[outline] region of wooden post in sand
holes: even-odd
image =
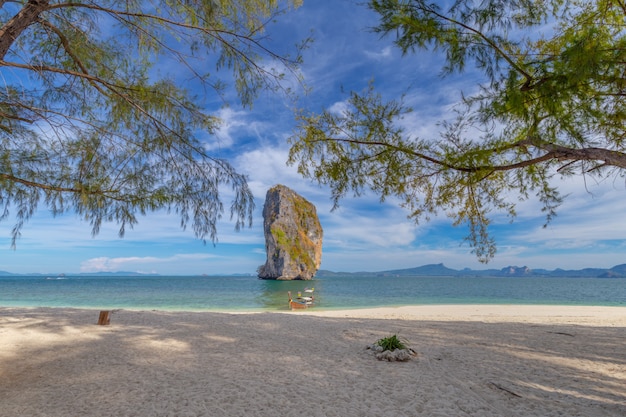
[[[110,323],[110,311],[100,311],[99,316],[98,323],[96,324],[101,325],[109,325]]]

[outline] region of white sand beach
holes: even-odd
[[[294,312],[244,314],[115,310],[109,326],[97,326],[98,310],[0,308],[0,417],[28,416],[64,417],[73,416],[260,416],[342,416],[447,416],[513,417],[518,416],[621,416],[626,416],[626,307],[496,306],[459,306],[446,305],[339,311],[310,310]],[[417,352],[417,357],[407,362],[378,362],[365,346],[395,333]]]

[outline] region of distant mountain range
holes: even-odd
[[[567,277],[594,278],[626,278],[626,264],[617,265],[609,269],[597,268],[587,268],[579,270],[566,270],[558,268],[554,270],[538,269],[532,269],[526,266],[510,266],[500,269],[473,270],[468,268],[457,270],[446,267],[443,263],[439,263],[404,269],[373,272],[338,272],[323,270],[317,272],[316,277],[325,277],[353,275],[382,276],[435,276],[458,277]],[[122,272],[107,272],[66,274],[74,276],[159,276],[159,274],[146,274],[134,272]],[[0,276],[38,275],[43,276],[57,276],[60,274],[17,274],[4,271],[0,271]],[[255,274],[243,273],[237,274],[219,274],[223,276],[250,276]]]
[[[592,278],[622,278],[626,277],[626,264],[617,265],[609,269],[597,268],[587,268],[579,270],[566,270],[558,268],[554,270],[538,269],[532,269],[526,266],[510,266],[500,269],[474,270],[467,268],[460,270],[451,269],[442,264],[430,264],[412,268],[374,272],[359,272],[355,273],[335,272],[324,270],[317,271],[316,277],[330,277],[340,275],[371,275],[384,277],[385,276],[435,276],[458,277],[475,277],[479,276],[490,277],[569,277]]]

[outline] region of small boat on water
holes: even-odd
[[[289,305],[290,309],[305,309],[314,305],[314,296],[303,296],[299,291],[296,298],[294,300],[292,297],[291,291],[288,291]],[[305,292],[311,293],[314,291],[306,291],[309,289],[305,289]]]

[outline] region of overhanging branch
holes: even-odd
[[[510,164],[502,165],[492,165],[464,166],[451,164],[443,160],[415,151],[412,149],[384,142],[376,141],[365,141],[354,139],[333,138],[317,140],[312,142],[334,141],[364,146],[379,146],[389,148],[416,158],[424,160],[440,166],[446,169],[462,172],[471,173],[484,171],[499,172],[508,171],[523,168],[552,160],[559,161],[591,161],[602,162],[604,166],[611,166],[626,169],[626,154],[621,152],[600,148],[591,147],[578,149],[570,148],[564,146],[552,144],[532,145],[536,148],[545,151],[545,154],[525,160]],[[529,144],[521,142],[515,146],[528,145]]]

